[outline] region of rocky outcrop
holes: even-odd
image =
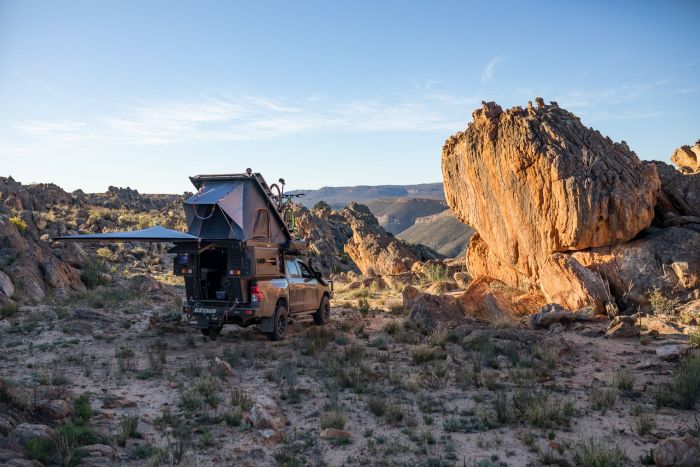
[[[648,303],[646,296],[651,291],[660,290],[669,295],[678,292],[689,291],[700,286],[700,233],[687,229],[676,227],[664,228],[650,228],[637,238],[627,243],[604,247],[595,248],[573,253],[572,257],[589,269],[599,272],[609,283],[611,292],[625,308],[636,304],[641,305]]]
[[[504,111],[494,103],[485,103],[473,113],[474,120],[467,128],[448,139],[443,147],[442,164],[447,202],[460,220],[477,228],[466,253],[470,276],[495,279],[513,288],[540,295],[547,301],[575,310],[590,307],[602,312],[613,297],[627,305],[646,303],[646,294],[656,289],[679,293],[697,286],[700,261],[696,228],[700,232],[700,192],[698,175],[684,175],[664,163],[642,163],[624,142],[616,143],[583,125],[577,117],[553,104],[547,105],[537,98],[537,106],[517,107]],[[664,229],[648,229],[653,222]]]
[[[684,174],[667,164],[657,161],[647,163],[655,165],[661,184],[661,190],[655,210],[656,214],[656,224],[661,227],[678,225],[697,224],[695,229],[700,231],[700,173]]]
[[[577,117],[554,104],[545,106],[541,101],[537,108],[513,108],[504,112],[494,103],[485,104],[473,113],[474,121],[466,130],[448,139],[443,148],[442,165],[447,202],[460,220],[476,228],[490,252],[534,284],[538,281],[541,267],[552,253],[609,245],[629,240],[651,224],[659,182],[654,168],[643,164],[625,143],[615,143],[583,125]]]
[[[295,204],[293,207],[296,220],[296,234],[301,238],[305,239],[309,244],[309,252],[314,258],[315,262],[314,266],[326,274],[336,274],[349,271],[358,271],[357,267],[344,252],[344,246],[352,236],[352,229],[346,219],[326,203],[322,201],[316,204],[313,209],[309,209],[300,204]]]
[[[698,140],[692,147],[687,145],[682,146],[674,151],[673,155],[671,157],[671,162],[677,166],[679,171],[685,174],[700,173],[700,140]]]
[[[438,254],[429,248],[419,245],[410,245],[388,233],[380,226],[376,218],[365,205],[351,203],[339,213],[346,219],[352,230],[352,235],[343,248],[364,275],[370,276],[395,275],[410,272],[414,263],[439,258]]]
[[[34,303],[41,302],[46,296],[50,292],[57,296],[66,296],[73,291],[80,291],[86,289],[81,280],[79,271],[70,264],[83,262],[77,252],[79,247],[66,245],[59,246],[54,249],[48,243],[37,238],[32,232],[31,227],[36,228],[33,223],[23,231],[5,216],[0,215],[0,260],[3,264],[4,276],[12,279],[13,287],[8,287],[7,281],[3,280],[3,295],[9,292],[14,294],[9,297]]]

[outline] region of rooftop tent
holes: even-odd
[[[290,240],[290,234],[269,197],[269,189],[259,175],[254,176],[242,175],[219,175],[190,177],[198,192],[184,202],[184,207],[190,235],[206,240],[217,240],[230,239],[243,241],[252,240],[282,244]]]
[[[170,242],[195,241],[199,238],[188,234],[158,226],[134,231],[76,235],[59,237],[55,240],[65,240],[91,242],[99,242],[103,241],[116,242],[138,241],[151,242]]]

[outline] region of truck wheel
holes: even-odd
[[[323,325],[327,324],[330,320],[330,315],[331,309],[329,300],[327,296],[324,296],[321,301],[320,305],[317,311],[313,315],[314,323],[318,325]]]
[[[273,331],[268,334],[268,338],[273,341],[279,341],[284,339],[289,321],[288,318],[288,311],[284,304],[280,303],[277,307],[275,313],[274,320],[274,324]]]

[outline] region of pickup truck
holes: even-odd
[[[333,294],[333,282],[326,279],[301,257],[282,252],[275,246],[255,244],[239,244],[227,242],[210,248],[200,248],[196,251],[184,252],[182,245],[170,251],[176,254],[174,265],[176,275],[184,276],[187,294],[183,309],[187,322],[209,336],[218,335],[226,323],[239,325],[244,327],[255,324],[272,340],[284,340],[291,316],[312,315],[315,324],[324,325],[330,320],[330,300]]]

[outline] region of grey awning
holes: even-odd
[[[150,228],[133,231],[75,235],[58,237],[54,240],[80,241],[87,242],[126,242],[130,241],[155,242],[197,241],[199,238],[189,234],[169,229],[159,226],[155,226]]]

